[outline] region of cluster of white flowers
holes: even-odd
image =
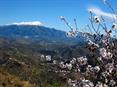
[[[83,56],[76,58],[71,58],[71,60],[69,60],[69,63],[64,62],[60,62],[59,67],[60,65],[60,69],[64,70],[64,76],[66,76],[72,73],[72,74],[75,73],[79,73],[79,76],[82,76],[78,79],[75,79],[76,77],[75,78],[71,77],[70,79],[70,76],[67,78],[69,78],[68,81],[68,87],[116,87],[117,85],[116,79],[117,73],[117,69],[116,71],[117,67],[116,60],[113,59],[115,54],[113,54],[113,48],[112,50],[110,46],[113,46],[114,48],[115,44],[114,43],[110,43],[111,41],[112,40],[107,37],[106,38],[107,33],[104,37],[105,38],[100,38],[98,42],[96,44],[95,41],[89,40],[88,41],[88,46],[92,49],[96,49],[96,51],[93,51],[90,50],[92,54],[88,53],[91,55],[94,55],[92,56],[95,57],[94,54],[100,54],[98,55],[97,55],[95,60],[95,62],[93,58],[92,59],[88,58],[87,56]],[[101,22],[100,21],[98,17],[95,17],[95,22],[97,23]],[[112,29],[115,29],[116,27],[115,23],[114,25],[113,23]],[[93,60],[93,62],[92,62],[88,60]],[[71,78],[72,78],[74,78],[72,80]],[[94,52],[98,52],[96,53]],[[85,79],[82,79],[83,78]]]
[[[88,44],[89,46],[98,47],[99,47],[99,45],[90,40],[89,39]]]
[[[107,46],[108,44],[108,40],[106,39],[102,39],[102,41],[101,42],[105,45]]]
[[[78,31],[72,31],[74,30],[68,32],[65,34],[69,37],[76,37],[78,33]]]
[[[109,63],[105,65],[106,70],[110,73],[112,73],[112,72],[114,69],[114,65],[111,63]]]
[[[100,55],[105,59],[111,59],[113,56],[111,52],[106,52],[108,51],[104,48],[100,48]]]
[[[73,59],[69,60],[69,63],[64,62],[60,62],[59,66],[62,67],[60,68],[65,70],[64,73],[65,71],[64,75],[66,75],[71,72],[79,73],[84,77],[82,77],[78,80],[76,79],[71,80],[73,79],[69,78],[68,83],[69,86],[67,87],[115,87],[116,83],[117,84],[115,80],[116,77],[112,77],[117,75],[117,69],[116,71],[117,66],[113,64],[115,63],[112,61],[111,60],[113,59],[113,55],[112,53],[107,51],[109,49],[107,48],[102,47],[101,49],[99,45],[97,48],[99,50],[100,54],[95,61],[96,61],[100,64],[93,65],[89,64],[88,60],[89,60],[86,56],[82,56],[77,58],[71,58]],[[91,80],[91,79],[86,80],[87,76],[89,76],[88,78],[90,77],[94,79],[95,80]],[[95,44],[92,42],[88,43],[91,44]],[[100,80],[98,80],[96,82],[96,78]],[[70,72],[67,72],[68,69]],[[83,78],[84,78],[85,79],[81,79]]]
[[[70,79],[72,78],[68,77],[68,87],[115,87],[116,83],[117,84],[115,80],[116,77],[113,78],[111,76],[115,75],[116,76],[117,74],[116,66],[112,63],[110,63],[104,64],[104,62],[106,60],[102,60],[103,62],[100,62],[100,60],[98,60],[98,58],[97,57],[97,61],[102,64],[97,65],[93,66],[95,65],[91,65],[88,63],[88,59],[84,56],[85,57],[73,58],[70,60],[66,62],[66,60],[64,63],[62,60],[59,64],[60,69],[62,70],[61,73],[65,73],[62,75],[66,76],[71,73],[73,72],[78,73],[79,73],[83,76],[79,79]],[[102,52],[107,52],[105,48],[100,48],[102,53],[101,52],[102,56],[102,57],[106,57],[107,56],[103,56],[106,54]],[[92,79],[93,77],[93,80],[90,79],[86,80],[87,76],[91,76]],[[83,68],[83,72],[82,70]],[[91,77],[87,77],[89,78]]]
[[[86,72],[93,72],[93,67],[90,65],[88,65],[86,69]]]
[[[69,63],[62,62],[58,65],[63,69],[63,67],[65,71],[69,70],[70,72],[66,72],[66,74],[64,74],[69,78],[68,81],[68,87],[117,87],[117,81],[116,83],[117,75],[117,59],[116,61],[117,54],[116,50],[117,48],[115,42],[114,44],[114,40],[116,43],[117,41],[111,37],[113,33],[113,30],[114,32],[116,28],[117,30],[117,24],[115,20],[113,23],[113,24],[107,26],[106,22],[103,16],[95,16],[95,15],[91,9],[90,11],[91,15],[90,20],[91,24],[91,28],[89,24],[89,29],[91,29],[93,29],[95,34],[92,34],[92,37],[95,39],[89,39],[88,37],[88,40],[86,48],[88,48],[90,52],[89,53],[87,56],[82,56],[78,58],[71,58],[71,61],[70,59]],[[76,37],[78,33],[76,32],[78,31],[73,31],[71,27],[71,32],[70,30],[67,34],[67,36],[72,37]],[[71,74],[76,73],[74,74],[78,73],[79,75],[79,77],[77,78],[73,76],[68,76],[67,75]],[[114,11],[111,7],[111,6],[107,0],[103,0],[104,3],[108,5],[111,9],[113,11]],[[68,23],[63,16],[62,18],[61,16],[61,20],[64,20],[68,26],[69,27],[70,27]],[[103,32],[102,33],[102,28],[105,31]],[[109,27],[111,28],[108,28]]]
[[[99,66],[95,66],[94,69],[94,70],[97,74],[100,70],[100,67]]]
[[[87,63],[87,58],[85,57],[78,57],[80,58],[76,58],[70,59],[72,60],[68,63],[66,63],[62,61],[59,63],[59,65],[62,69],[66,69],[71,70],[75,64],[77,68],[76,69],[78,70],[80,65],[81,66],[88,64]]]
[[[64,20],[66,19],[62,16],[60,16],[61,21],[62,20]]]
[[[60,62],[59,66],[63,69],[66,69],[71,70],[72,69],[72,65],[73,64],[69,63]]]
[[[77,80],[74,80],[68,79],[68,87],[78,87]]]
[[[52,59],[51,60],[51,55],[47,55],[46,57],[46,61],[51,61]]]
[[[81,87],[94,87],[94,85],[91,81],[87,80],[82,80],[81,85]]]
[[[98,82],[95,87],[109,87],[109,86],[100,82]]]
[[[100,67],[98,66],[93,67],[90,65],[89,64],[86,68],[86,72],[91,73],[98,73],[100,71]]]
[[[65,34],[69,37],[76,37],[78,34],[77,27],[76,20],[74,20],[76,27],[74,28],[73,29],[71,25],[70,27],[70,25],[63,16],[60,16],[60,19],[65,22],[65,23],[71,30]]]
[[[71,64],[75,64],[77,60],[78,59],[74,58],[70,61]]]
[[[73,80],[69,79],[68,81],[68,85],[70,85],[67,87],[94,87],[94,85],[91,81],[87,80],[84,79],[79,81],[77,80]]]
[[[77,58],[78,63],[81,65],[86,65],[87,63],[87,58],[85,57],[81,57]]]
[[[64,71],[68,70],[73,71],[77,72],[76,71],[83,75],[83,78],[85,79],[80,78],[79,80],[75,79],[73,80],[70,78],[69,77],[68,83],[68,87],[115,87],[116,83],[117,84],[115,80],[116,77],[113,77],[115,78],[109,77],[114,75],[116,76],[117,74],[116,65],[115,67],[114,63],[109,63],[105,62],[106,63],[108,64],[104,64],[104,62],[105,61],[108,59],[111,59],[112,61],[112,55],[109,51],[108,53],[106,48],[96,48],[99,49],[101,57],[100,55],[97,59],[97,61],[102,64],[93,66],[88,64],[88,60],[86,56],[84,56],[77,58],[73,58],[68,62],[70,63],[66,63],[62,62],[60,64],[61,68],[63,68],[66,70]],[[85,78],[85,74],[87,79],[87,76],[90,76],[94,78],[94,79],[98,78],[96,79],[100,79],[100,81],[96,80],[98,81],[95,80],[96,81],[92,80],[88,79],[87,81]],[[64,72],[66,73],[65,75],[67,75],[67,73],[69,73],[69,72]],[[106,59],[106,60],[102,60],[102,58]],[[102,61],[103,61],[103,62],[99,62]],[[83,72],[82,70],[83,68]],[[94,83],[92,82],[94,81]]]

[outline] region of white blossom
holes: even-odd
[[[98,61],[102,61],[102,57],[98,57],[97,59]]]
[[[100,20],[99,16],[94,16],[94,19],[95,23],[99,23],[100,21]]]
[[[87,58],[85,57],[81,57],[77,58],[78,62],[80,65],[84,65],[87,64]]]
[[[109,81],[111,82],[109,84],[112,86],[114,86],[116,83],[113,79]]]
[[[105,48],[101,48],[100,50],[100,54],[102,57],[106,57],[106,49]]]
[[[42,58],[46,57],[42,54],[41,57]]]
[[[107,52],[105,48],[100,48],[100,55],[105,59],[111,59],[113,57],[112,53],[108,52]]]
[[[69,84],[73,81],[71,79],[68,79],[68,84]]]
[[[99,45],[90,40],[88,41],[88,45],[92,46],[99,47]]]
[[[64,62],[60,62],[59,66],[62,68],[65,68],[66,66],[65,67]]]
[[[108,52],[107,53],[106,59],[111,59],[113,57],[112,53]]]
[[[47,55],[46,57],[46,61],[51,61],[51,55]]]
[[[93,72],[93,67],[90,65],[88,65],[86,69],[88,73],[89,72]]]
[[[95,66],[94,69],[95,72],[99,72],[100,71],[100,67],[99,66]]]
[[[62,20],[66,19],[62,16],[60,16],[60,19]]]
[[[114,69],[114,65],[111,63],[109,63],[105,65],[106,70],[110,73],[112,73],[112,72]]]
[[[87,80],[82,80],[82,87],[94,87],[94,85],[91,81]]]
[[[116,29],[117,28],[117,24],[115,23],[112,24],[112,29]]]
[[[68,64],[67,62],[66,66],[70,71],[72,68],[72,64]]]
[[[65,34],[69,37],[76,37],[78,33],[77,31],[72,31],[74,30],[68,32]]]
[[[57,64],[57,61],[55,60],[53,60],[53,64]]]
[[[106,72],[102,72],[102,76],[106,78],[109,74],[109,72],[105,71]]]
[[[75,64],[76,62],[76,58],[73,58],[70,62],[71,64]]]

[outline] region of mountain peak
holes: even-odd
[[[38,21],[35,21],[31,22],[20,22],[12,23],[12,25],[28,25],[39,26],[43,26],[43,23],[42,23]]]

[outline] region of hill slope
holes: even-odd
[[[0,87],[37,87],[31,84],[27,81],[23,81],[18,78],[18,77],[11,75],[6,72],[3,72],[1,69],[0,72]]]
[[[55,28],[50,28],[42,26],[28,25],[9,25],[7,26],[1,26],[0,29],[0,37],[3,37],[11,39],[23,39],[33,41],[40,41],[44,42],[42,41],[46,42],[59,43],[71,44],[82,43],[86,40],[86,38],[87,35],[89,38],[89,35],[85,34],[86,35],[85,37],[84,34],[84,33],[79,32],[77,37],[75,38],[70,38],[66,36],[66,32],[54,29]]]

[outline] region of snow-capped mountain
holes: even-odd
[[[30,25],[39,26],[43,26],[44,24],[38,21],[35,21],[31,22],[21,22],[17,23],[19,22],[13,23],[11,24],[13,25]]]
[[[66,32],[64,31],[56,30],[56,29],[43,26],[42,25],[41,23],[37,22],[33,23],[35,22],[32,23],[31,21],[30,23],[28,22],[23,23],[23,22],[21,23],[17,23],[10,25],[4,26],[0,26],[0,37],[3,37],[11,39],[26,39],[34,41],[41,41],[50,42],[59,43],[57,42],[61,43],[72,44],[80,43],[84,43],[85,40],[86,42],[86,36],[90,37],[89,36],[89,35],[79,32],[77,37],[73,38],[68,37],[66,36]]]

